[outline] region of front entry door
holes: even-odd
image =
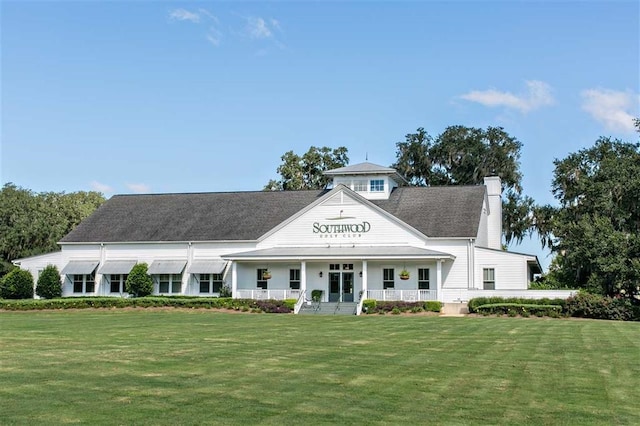
[[[329,281],[329,302],[354,302],[354,281],[353,264],[330,264]]]
[[[354,302],[353,286],[354,288],[354,276],[353,272],[342,272],[342,302]]]
[[[341,293],[340,289],[341,273],[339,272],[329,272],[329,302],[338,302],[340,299],[340,293]]]

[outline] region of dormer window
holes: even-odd
[[[367,190],[367,181],[365,180],[358,180],[353,182],[353,190],[357,192],[366,192]]]
[[[383,192],[384,190],[384,180],[380,179],[372,179],[370,182],[370,192]]]

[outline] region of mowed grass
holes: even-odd
[[[0,423],[7,424],[396,424],[640,424],[640,323],[600,321],[503,318],[453,318],[418,316],[327,317],[255,314],[238,315],[202,310],[94,310],[47,312],[0,312]]]

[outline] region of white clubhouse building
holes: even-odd
[[[529,297],[558,297],[559,292],[528,291],[528,282],[541,270],[537,256],[503,251],[501,245],[502,215],[501,183],[499,177],[486,177],[484,186],[411,187],[394,169],[367,163],[362,163],[325,172],[334,181],[329,189],[305,191],[274,191],[133,195],[114,195],[60,241],[61,251],[17,260],[15,264],[32,272],[36,280],[40,271],[49,264],[56,265],[63,276],[63,296],[123,296],[126,277],[136,263],[146,262],[154,282],[154,295],[217,296],[222,286],[229,287],[234,298],[310,300],[312,290],[322,290],[322,301],[357,302],[364,299],[457,302],[480,296]],[[408,278],[399,276],[402,270],[408,271]]]

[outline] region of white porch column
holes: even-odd
[[[306,269],[306,261],[301,261],[301,265],[300,278],[301,282],[300,285],[301,285],[300,289],[303,295],[306,291],[307,286]]]
[[[442,292],[442,263],[445,262],[441,259],[436,260],[436,282],[437,300],[442,302],[443,301]]]
[[[367,260],[363,260],[362,263],[362,283],[363,297],[366,298],[366,294],[368,289],[368,265]]]
[[[231,270],[231,284],[232,298],[237,298],[237,265],[236,261],[232,261]]]

